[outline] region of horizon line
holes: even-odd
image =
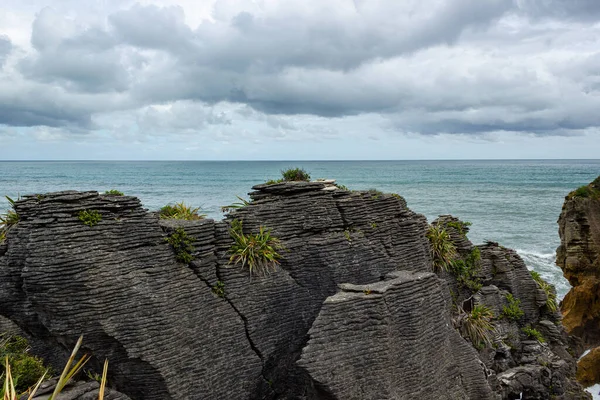
[[[454,159],[301,159],[291,160],[259,159],[204,160],[190,159],[12,159],[0,160],[0,162],[376,162],[423,161],[600,161],[600,158],[507,158],[497,158],[459,159]]]

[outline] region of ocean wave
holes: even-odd
[[[538,272],[543,279],[555,286],[558,300],[562,300],[571,287],[567,280],[564,277],[559,267],[555,264],[556,256],[554,252],[544,252],[533,250],[517,249],[516,250],[523,260],[527,267],[531,270]]]

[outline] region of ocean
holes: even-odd
[[[491,240],[518,251],[526,264],[556,286],[560,299],[568,292],[569,286],[558,267],[554,264],[556,248],[559,244],[557,220],[565,197],[571,190],[590,182],[600,174],[600,160],[479,160],[467,161],[222,161],[0,161],[0,194],[15,198],[20,195],[63,190],[96,190],[101,192],[114,189],[139,197],[146,208],[154,211],[166,204],[183,201],[200,209],[212,219],[222,219],[220,207],[238,201],[236,195],[245,198],[253,185],[280,178],[280,170],[291,167],[303,167],[314,178],[331,178],[351,189],[361,190],[374,188],[384,192],[398,193],[404,197],[413,211],[424,214],[430,222],[440,214],[450,214],[472,223],[469,237],[475,244]],[[0,209],[7,208],[8,202],[2,197],[0,201]]]

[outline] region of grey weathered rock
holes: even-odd
[[[342,285],[340,292],[328,298],[310,331],[310,339],[303,352],[300,364],[307,369],[325,398],[348,399],[411,399],[422,398],[491,399],[496,398],[487,381],[486,368],[478,359],[475,350],[466,343],[453,328],[444,304],[445,300],[441,283],[433,273],[413,273],[404,271],[390,274],[392,279],[367,285]]]
[[[432,275],[425,217],[409,210],[401,196],[339,190],[328,181],[255,185],[251,204],[233,211],[225,221],[165,221],[143,209],[135,197],[106,196],[93,192],[62,192],[26,197],[15,204],[21,220],[10,232],[0,251],[0,314],[10,318],[32,337],[34,350],[60,368],[79,335],[84,333],[84,349],[93,353],[92,366],[98,368],[105,357],[110,360],[109,379],[121,391],[133,399],[343,399],[349,390],[339,387],[341,381],[357,387],[359,376],[371,376],[373,388],[366,388],[375,397],[385,392],[389,399],[406,399],[409,393],[453,393],[458,398],[491,398],[508,391],[500,388],[495,375],[542,356],[555,387],[569,387],[570,359],[558,368],[560,348],[566,353],[560,330],[549,335],[549,346],[528,345],[520,329],[524,323],[537,324],[542,318],[554,323],[556,318],[543,309],[537,288],[516,253],[492,244],[481,246],[482,266],[478,274],[485,286],[474,296],[466,289],[455,295],[459,302],[483,302],[499,313],[509,292],[521,297],[525,317],[518,323],[498,322],[499,330],[513,337],[512,348],[498,339],[498,348],[478,352],[453,329],[451,322],[452,297],[449,289],[457,290],[457,281],[448,273]],[[250,276],[247,270],[229,265],[230,223],[235,218],[242,220],[245,233],[255,232],[264,225],[287,246],[277,271],[266,276]],[[174,251],[164,240],[180,226],[194,240],[194,259],[188,266],[176,261]],[[97,210],[102,216],[100,223],[89,228],[76,217],[81,210]],[[328,351],[342,345],[344,334],[356,342],[356,347],[337,350],[335,362],[325,358]],[[400,377],[409,365],[396,365],[398,359],[435,376]],[[464,254],[475,247],[465,238],[453,235]],[[363,322],[365,329],[354,332],[352,325],[365,316],[377,316]],[[534,387],[547,387],[539,374],[535,375]],[[381,364],[366,363],[378,354],[385,359]],[[212,293],[218,283],[224,290],[224,298]],[[389,352],[407,355],[401,360]],[[561,389],[552,393],[559,396],[567,392]],[[340,331],[328,330],[328,326],[340,327]]]

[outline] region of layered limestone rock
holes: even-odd
[[[156,214],[145,211],[136,197],[99,195],[95,192],[62,192],[27,197],[15,203],[20,219],[0,248],[0,314],[15,322],[31,339],[35,351],[60,367],[79,335],[84,334],[84,349],[94,354],[91,366],[99,370],[104,357],[110,359],[109,382],[132,399],[312,399],[380,398],[397,399],[453,396],[460,399],[522,398],[584,398],[580,388],[569,379],[575,371],[555,315],[544,308],[545,300],[517,254],[494,244],[480,245],[482,287],[471,293],[450,273],[433,274],[425,217],[409,210],[401,197],[372,191],[352,192],[336,188],[331,181],[255,185],[251,203],[232,212],[223,222],[159,220]],[[267,227],[286,247],[278,270],[265,276],[250,275],[247,269],[229,264],[230,226],[234,219],[242,221],[245,234]],[[499,321],[497,345],[477,350],[452,327],[453,304],[467,309],[475,303],[487,304],[499,316],[509,292],[520,298],[524,314],[520,321]],[[164,240],[183,232],[193,241],[192,262],[177,262],[178,253]],[[542,329],[548,344],[529,341],[520,329],[528,324]],[[80,211],[97,211],[102,219],[88,227],[79,218]],[[465,254],[475,248],[460,232],[460,251]]]
[[[563,271],[564,275],[573,287],[565,297],[561,306],[563,314],[563,323],[570,334],[580,337],[587,348],[600,345],[600,176],[588,186],[573,192],[566,197],[558,222],[561,244],[557,251],[557,264]]]
[[[584,348],[594,348],[589,354],[580,361],[577,376],[580,382],[586,385],[600,382],[600,376],[598,372],[600,365],[600,342],[600,176],[595,181],[570,193],[566,198],[558,221],[561,244],[557,251],[557,263],[561,268],[565,276],[573,287],[568,293],[561,304],[561,308],[563,315],[563,323],[570,334],[580,338]]]

